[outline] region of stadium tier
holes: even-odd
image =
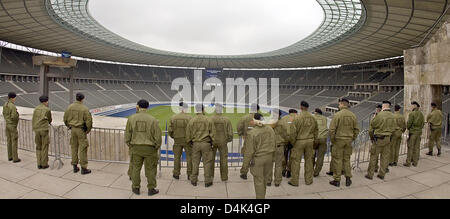
[[[228,78],[236,79],[261,78],[280,78],[280,96],[279,101],[281,106],[291,108],[298,108],[301,100],[309,101],[311,109],[318,108],[334,107],[338,98],[346,97],[354,103],[354,109],[361,120],[367,117],[368,113],[373,111],[374,106],[384,100],[390,100],[396,104],[403,103],[403,69],[402,58],[376,62],[342,66],[338,68],[318,69],[288,70],[224,70],[217,76],[223,83]],[[79,61],[75,75],[74,91],[83,91],[87,97],[86,104],[90,109],[133,103],[140,99],[147,99],[152,102],[169,102],[178,92],[171,89],[171,81],[177,78],[185,78],[194,83],[194,69],[188,69],[148,67],[83,61]],[[27,107],[34,107],[38,102],[38,68],[32,64],[32,53],[3,48],[1,52],[0,75],[0,103],[4,103],[6,94],[11,91],[19,94],[17,105]],[[69,92],[70,85],[66,77],[64,70],[52,67],[50,72],[56,76],[50,80],[51,106],[54,110],[62,111],[68,106]],[[240,102],[250,102],[250,88],[246,87],[244,97],[239,98],[235,91],[235,101]],[[204,71],[202,76],[205,81],[209,77]],[[448,108],[449,101],[444,102],[444,109]],[[229,93],[224,92],[224,100],[229,97]],[[202,95],[204,99],[209,92],[205,91]],[[268,97],[271,92],[269,85]]]

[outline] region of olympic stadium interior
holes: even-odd
[[[362,125],[359,140],[358,157],[353,156],[352,161],[356,165],[368,163],[367,139],[367,125],[377,106],[383,101],[388,100],[403,107],[407,115],[411,100],[422,102],[424,114],[429,113],[432,100],[442,106],[446,121],[445,133],[449,134],[450,94],[450,55],[450,0],[317,0],[324,12],[324,20],[314,33],[290,46],[266,53],[227,56],[223,55],[185,54],[174,51],[163,51],[135,43],[112,32],[101,25],[89,14],[88,6],[89,0],[1,0],[0,5],[0,105],[5,104],[9,92],[18,93],[16,104],[29,110],[39,105],[39,98],[42,94],[40,86],[44,78],[48,78],[50,107],[59,117],[69,104],[71,86],[69,75],[73,73],[73,91],[85,94],[84,104],[91,110],[105,107],[132,104],[143,98],[153,103],[170,103],[178,91],[170,88],[176,78],[186,78],[190,83],[194,82],[194,71],[200,69],[204,80],[210,78],[206,69],[221,69],[217,78],[224,82],[228,78],[268,78],[279,78],[279,105],[286,109],[293,108],[298,109],[302,100],[308,101],[311,110],[319,107],[329,119],[339,110],[337,102],[339,98],[349,99],[353,111]],[[105,148],[101,138],[106,138],[104,126],[91,132],[89,158],[104,162],[128,162],[127,146],[122,142],[116,143],[116,138],[107,140],[110,147]],[[69,51],[77,62],[77,66],[72,69],[52,67],[43,75],[42,66],[35,65],[32,58],[40,56],[60,56],[62,51]],[[19,132],[27,138],[19,140],[21,150],[34,151],[32,144],[25,145],[32,135],[24,129]],[[230,159],[239,161],[229,163],[240,165],[240,151],[233,146],[241,143],[233,139]],[[52,132],[63,136],[61,145],[69,145],[64,137],[69,131],[55,128]],[[255,88],[246,86],[245,91],[245,102],[251,103],[250,90]],[[166,140],[165,159],[169,168],[169,144]],[[118,132],[113,127],[109,133],[120,139],[122,128]],[[401,153],[405,154],[407,146],[404,142]],[[104,122],[106,117],[98,116],[98,120]],[[450,140],[449,135],[445,135],[446,145]],[[67,156],[72,152],[68,150],[61,153]],[[203,90],[203,97],[209,93]],[[0,135],[0,143],[5,140]],[[223,100],[229,95],[225,92]],[[124,179],[128,184],[128,175]]]

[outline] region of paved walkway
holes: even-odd
[[[89,162],[89,168],[93,170],[93,174],[87,175],[74,174],[69,160],[64,160],[64,167],[58,170],[37,170],[34,153],[22,151],[18,152],[23,162],[15,164],[6,160],[6,150],[5,146],[0,146],[0,199],[17,199],[64,198],[76,199],[80,198],[131,199],[147,198],[164,199],[187,199],[197,198],[201,199],[222,198],[238,199],[255,197],[253,183],[251,175],[247,181],[239,179],[239,169],[230,169],[229,181],[225,183],[221,182],[217,170],[214,185],[208,189],[204,187],[202,174],[199,178],[199,186],[194,187],[186,180],[186,175],[182,173],[180,181],[172,179],[171,169],[163,167],[162,176],[157,178],[160,194],[153,197],[147,197],[145,187],[146,181],[143,175],[141,195],[137,196],[131,193],[131,183],[126,174],[128,166],[123,164],[93,162]],[[442,157],[431,157],[424,155],[426,151],[422,151],[418,167],[406,168],[402,166],[390,168],[390,172],[383,181],[375,177],[373,181],[364,178],[367,168],[367,163],[361,166],[362,170],[354,170],[353,185],[348,188],[342,185],[339,189],[327,183],[332,178],[325,175],[328,166],[324,167],[320,177],[314,179],[314,183],[309,186],[304,185],[303,175],[300,180],[300,187],[293,187],[287,184],[287,180],[283,179],[282,185],[278,188],[268,187],[267,198],[307,199],[360,198],[380,199],[393,198],[450,198],[450,149],[445,149]],[[401,157],[400,164],[404,161],[406,157]]]

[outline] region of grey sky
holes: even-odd
[[[89,5],[90,14],[101,24],[110,30],[130,40],[153,48],[177,52],[214,55],[229,55],[265,52],[288,46],[311,34],[321,23],[323,19],[323,10],[315,0],[125,0],[90,0]]]

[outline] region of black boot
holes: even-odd
[[[240,177],[242,179],[247,180],[247,174],[241,174]]]
[[[295,185],[289,181],[288,184],[295,187],[299,187],[299,185]]]
[[[173,178],[179,180],[179,176],[175,175],[173,175]]]
[[[41,166],[41,169],[48,169],[50,167],[47,165],[45,166]]]
[[[73,172],[76,173],[80,171],[80,170],[77,165],[73,165]]]
[[[81,174],[84,175],[92,173],[91,172],[91,170],[84,168],[81,169]]]
[[[197,182],[192,182],[190,183],[194,186],[197,186]]]
[[[378,178],[382,180],[384,180],[385,177],[380,175],[377,175]]]
[[[152,189],[148,191],[148,196],[152,196],[159,193],[159,190],[157,189]]]
[[[266,184],[268,185],[266,186],[271,187],[272,183],[270,182]]]
[[[37,166],[38,169],[42,169],[42,166],[40,165]]]
[[[335,187],[340,187],[340,182],[335,180],[331,181],[330,180],[330,185],[337,186]]]
[[[440,156],[441,154],[441,149],[439,149],[438,152],[437,156]]]
[[[9,159],[7,160],[9,161],[13,161],[13,159],[11,158]]]
[[[287,171],[286,176],[286,178],[291,178],[291,171]]]
[[[21,162],[21,159],[17,159],[19,160],[14,160],[13,163],[17,163]]]
[[[350,177],[346,177],[346,186],[349,187],[352,183],[351,178]]]
[[[282,177],[286,177],[286,172],[288,171],[284,170],[282,172]]]
[[[132,191],[134,194],[139,195],[140,195],[140,189],[138,188],[133,188]]]
[[[365,175],[365,179],[366,178],[370,180],[373,180],[373,177],[368,175]]]
[[[207,188],[213,185],[213,183],[211,182],[209,183],[205,183],[205,187]]]
[[[431,151],[427,153],[426,154],[426,155],[431,156],[433,156],[433,152]]]
[[[333,176],[334,173],[330,171],[331,172],[326,172],[327,175],[332,176]]]

